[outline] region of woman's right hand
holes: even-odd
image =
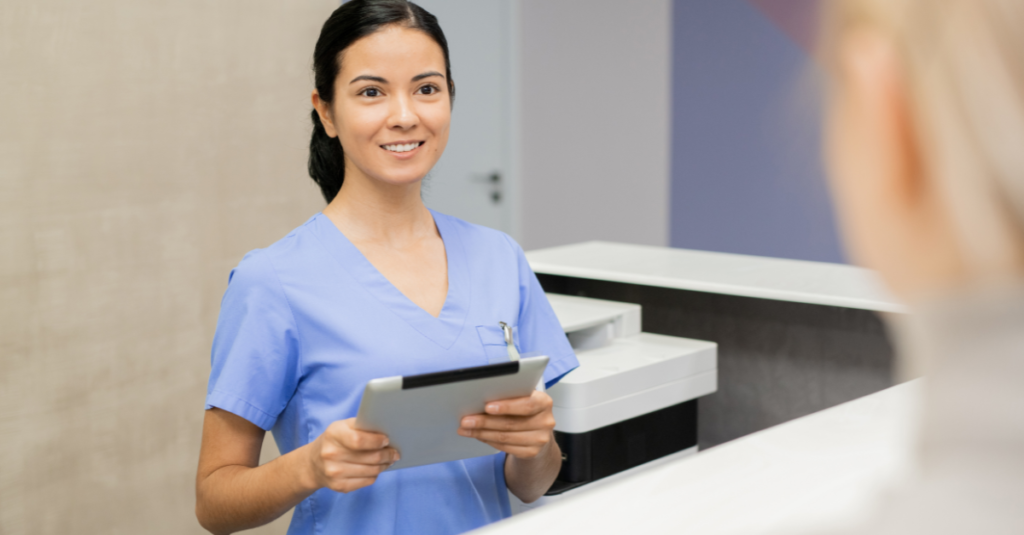
[[[379,474],[389,467],[400,458],[398,451],[389,446],[388,437],[383,434],[359,430],[354,427],[355,418],[333,422],[311,445],[309,449],[313,477],[317,488],[329,488],[338,492],[347,493],[373,484]]]

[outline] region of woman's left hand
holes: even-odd
[[[552,399],[545,392],[535,391],[529,396],[490,402],[485,406],[485,413],[467,416],[462,419],[458,433],[463,436],[475,438],[497,449],[519,458],[530,459],[544,452],[552,441],[555,422],[552,412]]]

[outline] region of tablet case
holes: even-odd
[[[413,376],[397,376],[372,380],[366,385],[356,420],[356,428],[386,434],[392,446],[400,452],[402,458],[387,470],[392,470],[495,454],[497,450],[473,438],[465,437],[456,434],[463,416],[482,413],[487,402],[530,395],[540,381],[549,358],[541,356],[503,363]]]

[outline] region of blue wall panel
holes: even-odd
[[[670,241],[674,247],[819,261],[843,262],[821,164],[817,104],[808,83],[814,67],[807,53],[761,12],[745,0],[675,0],[673,7],[673,119]]]

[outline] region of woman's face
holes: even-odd
[[[351,44],[341,55],[341,69],[335,83],[335,98],[329,109],[331,118],[323,124],[327,133],[340,139],[346,157],[346,182],[358,175],[396,185],[411,184],[422,179],[438,161],[447,144],[451,113],[451,103],[446,80],[444,55],[439,45],[424,32],[399,26],[389,26]]]

